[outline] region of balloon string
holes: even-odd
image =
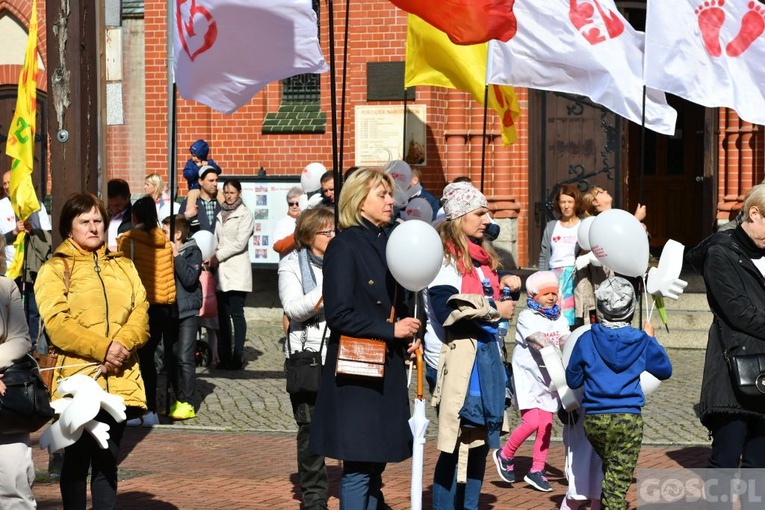
[[[77,364],[67,365],[63,365],[59,367],[54,367],[40,368],[39,370],[40,372],[52,370],[58,370],[66,368],[74,368],[92,366],[96,366],[100,365],[96,362],[90,362],[88,363]]]
[[[650,322],[651,320],[652,314],[653,312],[656,307],[656,301],[654,300],[649,311],[647,320]]]
[[[645,303],[645,310],[649,310],[648,298],[647,285],[646,276],[644,273],[641,278],[642,278],[643,287],[643,291]],[[647,320],[650,322],[651,318],[652,308],[651,308],[648,314],[648,316]],[[640,326],[641,330],[642,328],[642,323]]]

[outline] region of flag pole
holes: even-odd
[[[335,174],[343,174],[343,168],[344,136],[346,98],[347,84],[347,69],[349,22],[350,0],[346,0],[345,26],[344,26],[343,69],[341,105],[340,133],[339,152],[338,160],[340,165],[335,169]],[[337,177],[335,183],[336,197],[339,196],[340,190]],[[342,184],[342,177],[338,180]]]
[[[328,20],[329,40],[330,62],[330,84],[331,106],[332,128],[332,157],[334,173],[335,188],[336,190],[334,208],[336,222],[339,217],[338,205],[341,181],[340,176],[338,156],[338,139],[337,116],[336,71],[335,52],[334,29],[334,4],[333,0],[328,0]]]
[[[177,146],[176,137],[177,108],[176,89],[174,78],[174,58],[173,49],[174,31],[174,0],[168,0],[167,5],[167,77],[168,107],[168,170],[170,209],[170,235],[171,243],[174,239],[175,227],[175,222],[173,205],[175,201],[177,188],[176,163],[176,150]]]
[[[645,142],[646,136],[646,127],[645,123],[646,115],[646,94],[647,88],[643,84],[642,107],[641,126],[640,149],[639,182],[638,203],[643,205],[644,178],[645,172],[646,146]],[[643,302],[640,298],[643,291],[642,282],[638,281],[637,296],[639,303],[639,319],[638,324],[643,324]]]
[[[486,149],[487,123],[488,109],[488,98],[489,88],[488,84],[485,85],[484,98],[483,121],[482,144],[481,165],[480,190],[483,194],[484,188],[485,171]]]

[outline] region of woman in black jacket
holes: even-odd
[[[718,468],[765,468],[765,394],[755,397],[743,395],[734,385],[724,355],[765,353],[765,237],[765,185],[758,185],[751,189],[745,200],[743,211],[746,219],[736,228],[712,235],[687,254],[695,269],[703,274],[707,289],[707,299],[714,318],[709,331],[699,410],[701,422],[711,431],[713,441],[709,467]]]
[[[340,486],[341,509],[375,510],[382,506],[381,477],[387,462],[400,462],[412,455],[412,435],[407,421],[410,417],[406,381],[405,358],[419,346],[419,341],[410,344],[420,325],[420,320],[406,317],[390,323],[391,306],[395,305],[395,317],[405,317],[404,290],[396,282],[387,268],[386,252],[393,202],[393,182],[390,176],[376,169],[358,169],[346,182],[339,199],[339,225],[342,230],[327,248],[323,264],[323,291],[325,314],[331,333],[327,345],[326,361],[312,425],[310,446],[314,453],[343,460],[343,473]],[[380,379],[359,378],[336,374],[339,335],[385,340],[387,348],[384,377]]]

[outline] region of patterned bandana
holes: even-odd
[[[557,304],[550,308],[544,308],[541,304],[537,302],[531,297],[527,297],[528,308],[550,320],[556,320],[560,317],[561,311],[560,306]]]
[[[442,200],[446,219],[453,220],[481,207],[488,208],[488,204],[486,198],[479,190],[469,183],[460,182],[449,184],[445,187]]]

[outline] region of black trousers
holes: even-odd
[[[116,508],[118,472],[118,459],[119,447],[125,428],[126,422],[117,423],[106,411],[101,410],[95,419],[110,426],[109,434],[108,449],[102,449],[88,432],[84,431],[81,437],[76,442],[65,449],[63,466],[61,470],[60,487],[64,510],[85,510],[87,502],[87,480],[89,469],[91,473],[91,490],[93,509],[106,510]]]
[[[237,369],[242,368],[244,363],[244,346],[246,338],[247,324],[244,315],[244,305],[247,293],[240,291],[217,292],[218,303],[219,321],[218,352],[222,364]],[[232,335],[233,337],[233,354],[232,351]]]
[[[324,456],[316,455],[311,452],[309,448],[310,428],[314,410],[316,395],[290,395],[295,421],[298,426],[297,439],[297,451],[298,471],[302,495],[302,509],[326,509],[328,498],[328,479]]]
[[[708,467],[713,468],[765,468],[765,417],[754,417],[739,415],[718,414],[710,424],[713,441],[712,446],[712,454],[709,461]]]
[[[173,327],[178,329],[163,336],[165,358],[167,362],[167,373],[177,401],[191,404],[194,393],[196,365],[195,355],[197,334],[199,326],[199,319],[196,315],[182,319],[172,319]]]

